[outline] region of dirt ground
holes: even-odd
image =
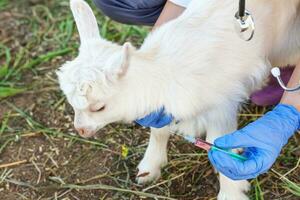
[[[110,125],[100,131],[97,138],[85,139],[78,137],[73,128],[72,122],[73,112],[58,87],[55,71],[62,63],[76,56],[78,45],[78,35],[69,9],[67,0],[36,0],[18,1],[0,0],[0,89],[14,88],[0,97],[0,200],[15,200],[19,199],[40,200],[60,199],[65,200],[134,199],[215,199],[218,189],[218,179],[207,158],[206,152],[196,149],[177,136],[173,136],[169,143],[169,163],[162,171],[162,177],[156,182],[142,187],[135,182],[136,168],[143,155],[148,142],[149,131],[134,124],[126,125],[116,124]],[[250,199],[262,200],[281,199],[292,200],[300,199],[300,161],[299,134],[296,134],[285,148],[270,172],[251,181],[252,188],[249,193]],[[121,43],[129,40],[138,46],[148,32],[148,28],[121,25],[108,19],[93,7],[97,14],[102,36],[108,39]],[[270,108],[259,107],[249,104],[245,104],[239,116],[239,125],[242,126],[258,118]]]

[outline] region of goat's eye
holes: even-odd
[[[95,105],[90,107],[90,111],[93,112],[100,112],[104,110],[105,109],[105,105],[101,104],[103,105]]]
[[[96,110],[96,112],[99,112],[104,110],[105,108],[105,106],[102,106],[102,107]]]

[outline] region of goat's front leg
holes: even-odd
[[[237,129],[236,110],[225,111],[220,109],[215,111],[215,113],[210,113],[210,117],[209,121],[212,122],[207,125],[207,136],[206,140],[211,143],[217,138],[225,134],[233,132]],[[217,199],[220,200],[247,200],[249,199],[245,193],[250,189],[250,185],[247,180],[236,181],[232,180],[220,173],[220,190]]]
[[[144,156],[142,160],[139,164],[138,167],[139,171],[137,177],[137,181],[140,185],[141,184],[151,181],[155,181],[156,180],[160,177],[161,173],[161,168],[165,165],[167,164],[167,146],[168,140],[170,135],[168,126],[167,127],[158,129],[152,128],[151,131],[149,143],[146,151]]]

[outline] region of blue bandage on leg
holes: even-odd
[[[154,25],[160,14],[167,0],[94,0],[94,2],[99,9],[106,15],[118,22],[127,24],[144,25]]]

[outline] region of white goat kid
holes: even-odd
[[[89,6],[82,0],[71,0],[71,8],[79,31],[81,42],[79,55],[74,61],[65,63],[57,73],[61,89],[66,95],[75,112],[74,124],[81,136],[88,137],[94,135],[96,131],[110,123],[118,121],[130,122],[164,106],[166,112],[170,113],[181,122],[174,127],[184,134],[199,136],[206,132],[207,141],[211,142],[221,135],[236,130],[237,126],[236,118],[239,105],[252,92],[260,88],[269,72],[272,65],[294,64],[299,59],[300,33],[300,20],[297,10],[299,11],[299,0],[252,0],[248,2],[248,7],[256,20],[256,35],[252,41],[246,42],[240,39],[234,31],[233,16],[237,9],[237,1],[229,0],[194,0],[180,17],[166,24],[149,34],[141,48],[137,50],[126,42],[123,47],[100,38],[96,20]],[[151,129],[150,141],[144,157],[139,166],[139,174],[150,172],[146,177],[138,177],[138,182],[142,183],[160,178],[160,168],[167,163],[167,145],[170,127],[160,129]],[[244,192],[250,188],[247,181],[233,181],[220,174],[220,190],[218,200],[239,200],[248,199]]]

